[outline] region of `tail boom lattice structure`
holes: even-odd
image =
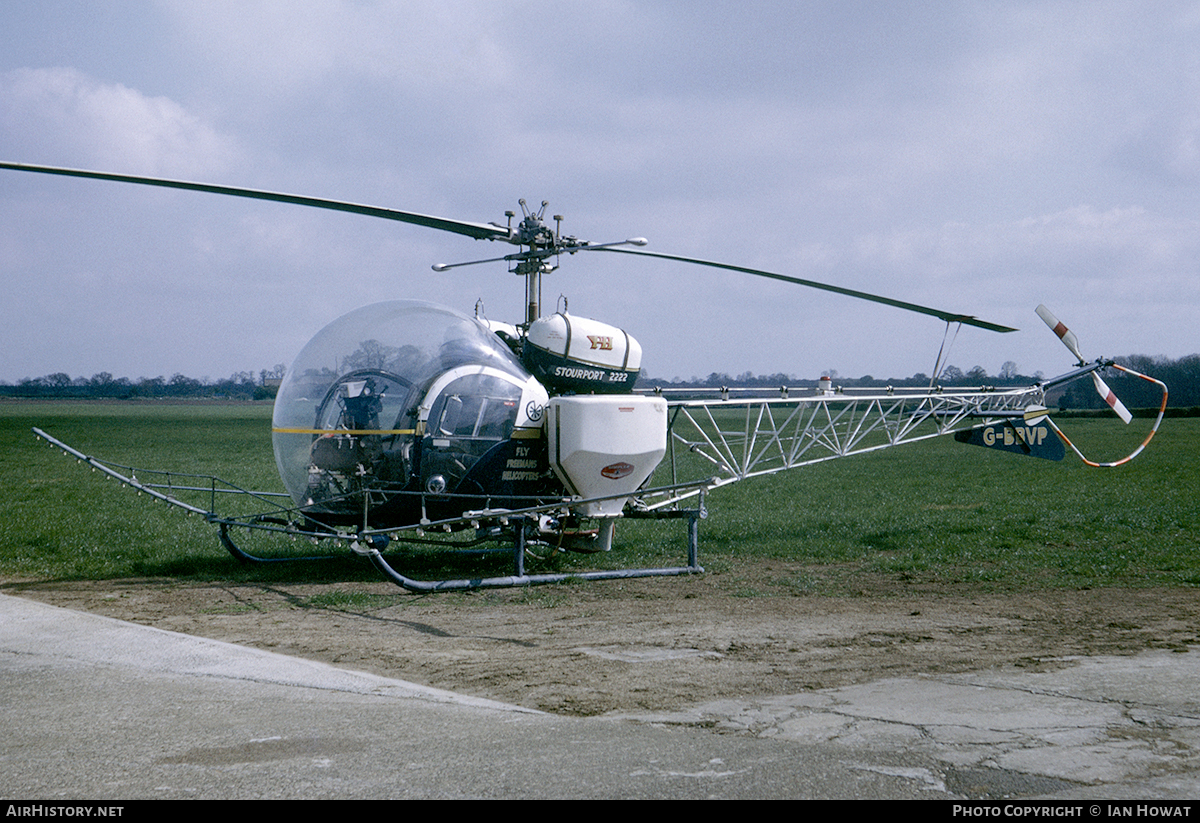
[[[713,475],[709,488],[816,463],[941,436],[991,417],[1009,417],[1044,399],[1041,386],[1015,389],[964,389],[844,391],[813,396],[711,400],[682,400],[671,403],[668,458],[659,471],[671,471],[670,484],[682,482],[698,471],[706,471]],[[690,490],[661,501],[644,501],[649,508],[664,506],[695,493]]]

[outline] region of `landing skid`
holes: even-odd
[[[702,501],[697,508],[635,512],[624,516],[631,519],[682,519],[687,521],[687,566],[558,573],[527,574],[525,569],[526,549],[526,532],[521,518],[513,517],[514,542],[512,548],[513,574],[507,576],[433,580],[420,580],[409,577],[396,570],[383,554],[388,541],[375,534],[374,539],[352,542],[352,552],[367,558],[386,579],[407,590],[421,593],[519,587],[559,583],[575,580],[589,581],[674,576],[704,573],[698,561],[698,522],[707,515]],[[249,554],[236,545],[229,535],[227,524],[221,523],[219,535],[222,545],[240,562],[251,564],[336,559],[338,555],[266,558]]]

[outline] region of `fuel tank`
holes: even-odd
[[[523,365],[553,394],[610,394],[631,392],[639,374],[642,352],[640,344],[624,330],[596,320],[568,315],[563,311],[539,319],[530,325],[522,353]]]

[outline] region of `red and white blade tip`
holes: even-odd
[[[1043,305],[1039,305],[1036,309],[1036,313],[1057,336],[1061,339],[1064,344],[1076,357],[1081,364],[1084,360],[1080,351],[1076,335],[1057,319],[1053,313]]]
[[[1105,401],[1118,415],[1123,420],[1125,424],[1129,424],[1132,419],[1132,415],[1120,400],[1102,379],[1093,371],[1092,376],[1096,388],[1099,394]]]

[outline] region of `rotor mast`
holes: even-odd
[[[559,253],[560,238],[559,233],[562,215],[555,215],[556,228],[553,233],[541,220],[549,201],[542,200],[540,209],[535,213],[529,211],[525,199],[518,201],[524,215],[516,231],[516,241],[525,248],[514,262],[513,273],[524,276],[526,281],[526,327],[541,317],[541,284],[542,274],[552,271],[558,267],[548,262],[549,255]],[[511,211],[505,211],[511,225],[511,219],[516,215]]]

